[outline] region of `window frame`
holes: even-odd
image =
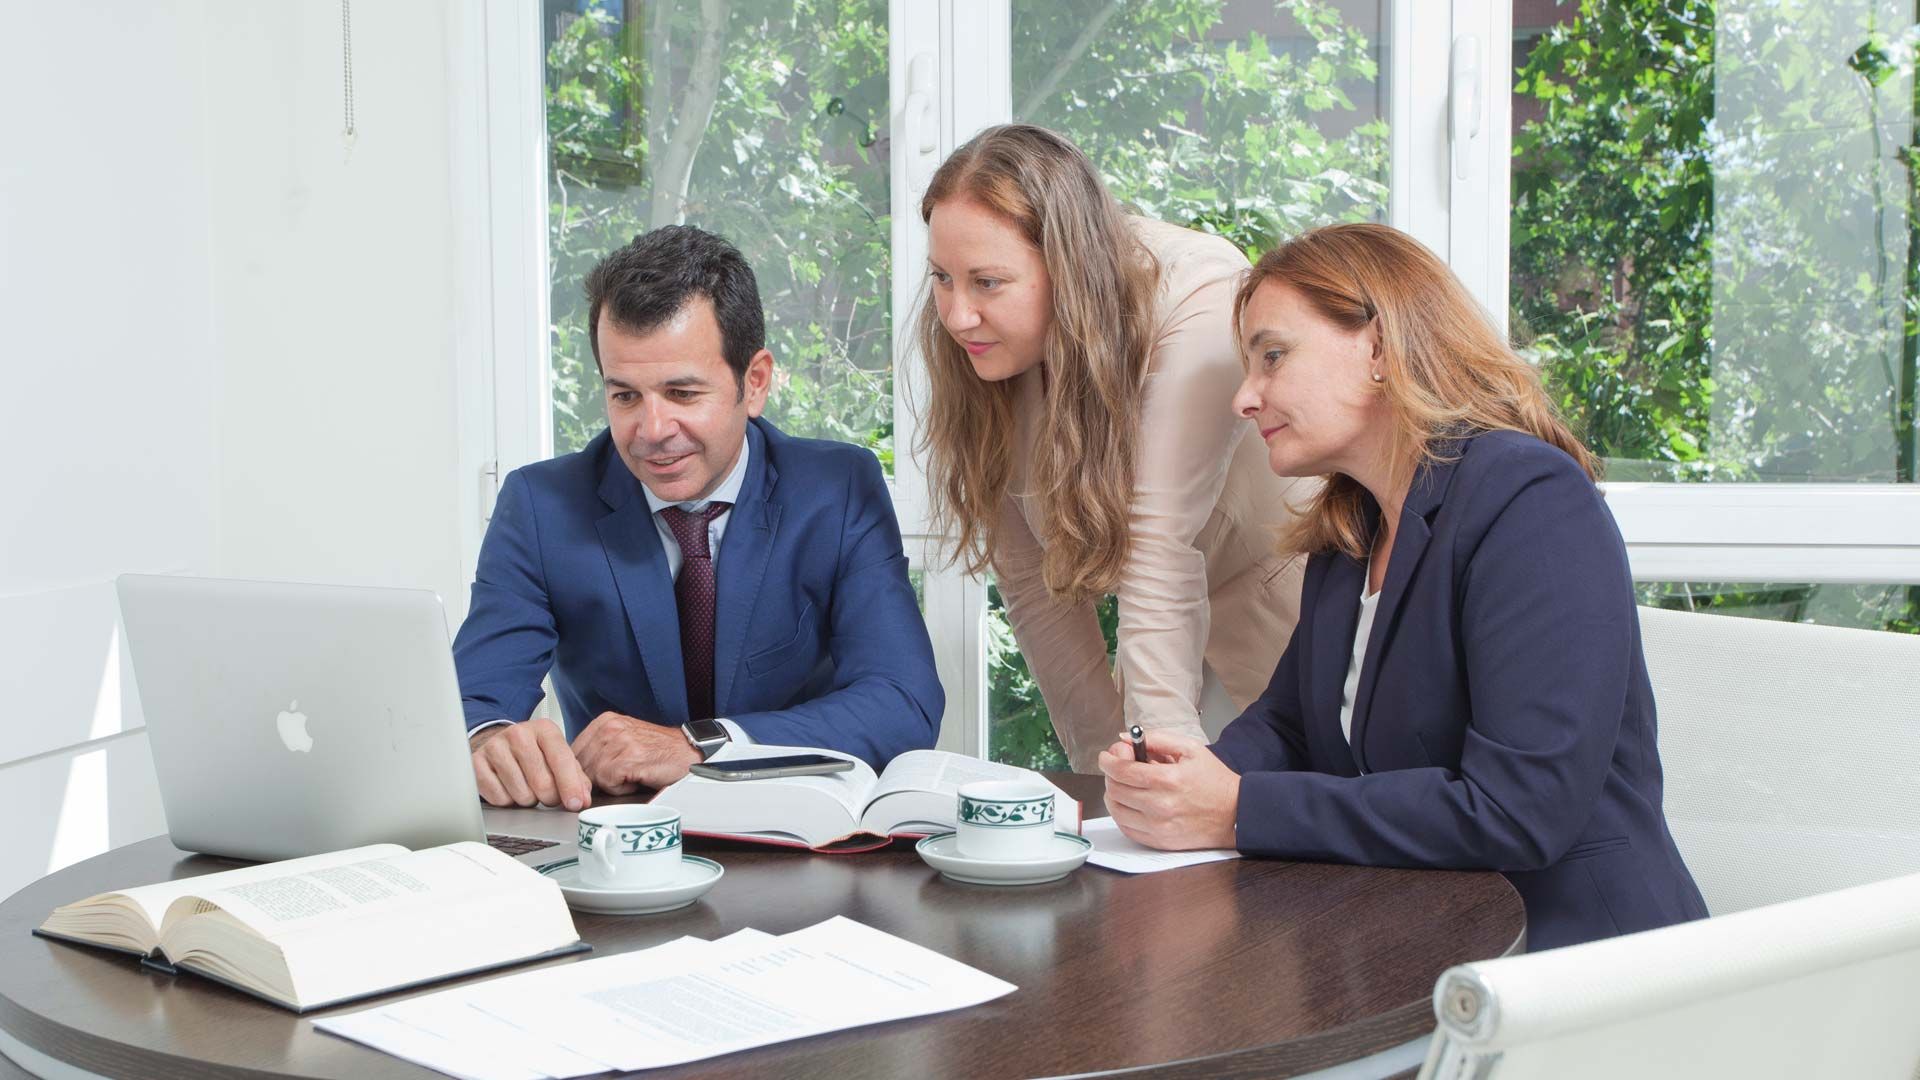
[[[471,572],[499,479],[514,468],[551,456],[544,83],[539,5],[484,0],[454,13],[451,39],[463,111],[452,117],[456,200],[485,233],[454,271],[464,319],[456,337],[461,388],[461,464],[476,483],[460,533],[465,564]],[[910,561],[924,572],[925,612],[948,702],[940,747],[983,757],[987,747],[986,584],[949,564],[931,527],[925,473],[913,449],[918,430],[913,401],[924,390],[911,328],[924,281],[926,238],[916,205],[934,166],[976,130],[1011,119],[1011,0],[889,0],[889,33],[893,279],[895,468],[891,489]],[[1451,0],[1445,5],[1392,0],[1386,58],[1391,146],[1389,220],[1445,257],[1504,330],[1508,306],[1512,0]],[[1794,581],[1816,583],[1920,583],[1920,485],[1849,485],[1608,483],[1604,486],[1638,580]],[[1454,132],[1456,91],[1465,125]]]
[[[462,527],[463,557],[470,573],[501,476],[521,466],[551,456],[544,83],[539,7],[506,0],[484,0],[476,10],[456,15],[456,47],[480,58],[461,69],[473,112],[456,119],[456,166],[475,179],[460,184],[470,219],[484,222],[483,256],[457,270],[466,321],[483,327],[462,341],[461,379],[479,384],[462,394],[462,469],[477,481],[472,514]],[[951,566],[931,529],[924,471],[913,450],[920,365],[910,334],[924,278],[926,239],[916,203],[934,166],[976,131],[1011,119],[1011,0],[889,0],[889,34],[895,398],[895,472],[891,489],[910,561],[924,571],[925,614],[948,700],[940,746],[958,752],[984,756],[988,743],[984,582]],[[1435,173],[1446,144],[1446,56],[1410,43],[1447,39],[1432,6],[1394,0],[1387,53],[1391,119],[1427,104],[1419,123],[1393,124],[1391,220],[1445,253],[1452,242],[1451,203],[1438,189],[1418,189],[1416,177]],[[922,66],[919,89],[931,88],[931,102],[907,116],[916,62]],[[910,148],[909,121],[923,131],[938,126],[930,153]]]
[[[1634,483],[1606,483],[1601,484],[1626,544],[1635,581],[1779,581],[1818,584],[1920,584],[1920,484]],[[1511,84],[1512,0],[1453,0],[1454,24],[1449,40],[1478,34],[1496,47],[1483,49],[1479,86],[1488,105],[1465,180],[1451,183],[1449,262],[1504,331],[1507,321],[1511,154]]]

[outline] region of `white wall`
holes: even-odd
[[[465,228],[449,141],[459,94],[450,84],[449,20],[462,17],[460,0],[355,5],[353,13],[358,140],[349,156],[343,145],[340,5],[329,0],[121,0],[93,5],[10,5],[0,11],[0,321],[0,703],[0,819],[15,827],[0,851],[0,898],[55,867],[164,830],[131,673],[116,634],[111,577],[132,570],[417,586],[439,590],[456,622],[466,607],[460,512],[468,495],[454,341],[476,313],[457,304],[456,229]]]
[[[454,360],[449,345],[453,293],[444,4],[420,2],[353,6],[357,139],[349,156],[340,133],[343,124],[340,4],[321,0],[290,4],[230,0],[209,5],[209,174],[219,429],[214,491],[221,508],[215,549],[222,574],[426,586],[452,599],[461,590],[454,480],[456,453]]]

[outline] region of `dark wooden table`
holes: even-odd
[[[1129,1070],[1173,1077],[1287,1076],[1397,1047],[1432,1030],[1430,994],[1439,972],[1457,963],[1507,954],[1523,939],[1524,917],[1520,898],[1498,874],[1375,869],[1242,859],[1132,877],[1090,867],[1048,885],[1000,889],[951,883],[921,863],[909,845],[853,856],[825,856],[694,839],[689,846],[723,862],[727,875],[701,902],[676,912],[640,918],[575,914],[576,926],[601,957],[691,934],[711,939],[750,926],[778,935],[841,913],[1014,982],[1019,991],[973,1009],[801,1040],[646,1075],[721,1077],[1018,1077]],[[0,905],[0,1030],[39,1052],[95,1074],[156,1079],[258,1077],[425,1078],[436,1073],[314,1030],[309,1021],[203,979],[145,974],[132,958],[43,940],[28,934],[53,907],[97,892],[229,868],[225,861],[183,854],[161,838],[130,845],[48,876]],[[1056,775],[1055,781],[1099,814],[1099,779]]]

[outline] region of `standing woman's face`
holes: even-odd
[[[929,259],[933,295],[939,317],[948,334],[969,354],[975,373],[985,381],[1001,381],[1028,371],[1043,361],[1046,336],[1052,322],[1052,291],[1042,254],[1006,219],[970,199],[958,197],[936,204],[929,217]]]

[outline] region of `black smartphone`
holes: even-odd
[[[692,774],[716,780],[735,781],[824,774],[851,770],[854,764],[850,761],[819,754],[794,755],[704,762],[689,767]]]

